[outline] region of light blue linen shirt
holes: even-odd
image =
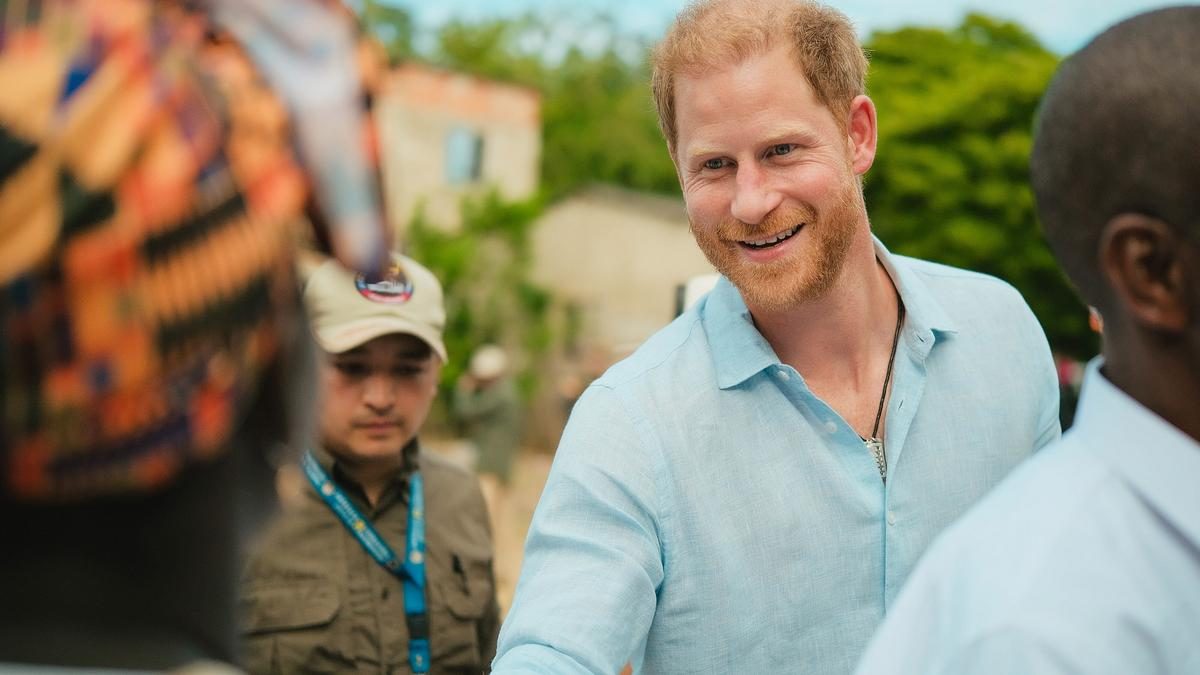
[[[1200,673],[1200,445],[1117,389],[1100,373],[1098,359],[1088,366],[1074,425],[1062,440],[1022,467],[940,538],[923,561],[874,640],[859,669],[860,674],[967,675],[1189,675]]]
[[[723,278],[709,295],[590,386],[574,408],[530,528],[521,578],[500,638],[495,673],[616,673],[627,660],[641,673],[849,673],[893,597],[932,538],[1033,451],[1059,436],[1056,377],[1047,342],[1037,321],[1015,289],[991,277],[891,255],[876,241],[877,254],[898,288],[907,311],[896,360],[885,438],[890,467],[886,487],[860,437],[836,412],[810,391],[800,373],[781,362],[754,325],[739,292]]]

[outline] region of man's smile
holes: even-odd
[[[747,240],[739,240],[739,244],[745,247],[758,250],[770,248],[776,246],[796,235],[805,224],[801,223],[796,225],[789,229],[771,236],[759,239]]]

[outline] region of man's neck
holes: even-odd
[[[870,236],[863,236],[849,252],[841,274],[830,291],[821,298],[782,311],[764,312],[749,308],[756,325],[783,363],[793,366],[811,384],[837,382],[856,391],[873,391],[878,395],[882,369],[877,367],[889,358],[898,309],[897,292],[889,275],[877,259]]]
[[[388,486],[398,477],[405,467],[404,450],[394,455],[366,460],[342,457],[337,457],[337,463],[341,472],[361,488],[370,506],[376,506]]]
[[[1162,348],[1143,340],[1127,342],[1116,348],[1107,337],[1103,351],[1105,359],[1103,370],[1105,377],[1115,386],[1193,439],[1200,443],[1200,417],[1196,413],[1197,401],[1200,401],[1200,362],[1182,345],[1172,348]],[[1115,329],[1115,322],[1106,322],[1106,330]]]

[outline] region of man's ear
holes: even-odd
[[[1133,321],[1147,329],[1159,332],[1179,333],[1188,328],[1192,303],[1190,299],[1189,270],[1185,258],[1190,246],[1165,222],[1142,214],[1124,213],[1110,220],[1101,234],[1099,257],[1101,270],[1114,292],[1114,298]]]
[[[857,176],[862,176],[872,167],[875,156],[877,145],[877,132],[876,109],[871,99],[865,95],[859,95],[851,102],[846,123],[846,130],[851,153],[851,159],[854,172]]]

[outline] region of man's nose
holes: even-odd
[[[782,202],[782,194],[774,188],[768,175],[759,167],[752,163],[743,163],[738,166],[735,178],[735,193],[731,206],[731,216],[747,224],[754,225],[758,224]]]
[[[395,405],[396,397],[396,388],[395,383],[390,377],[380,374],[369,376],[364,384],[364,391],[363,400],[366,405],[376,412],[384,412],[389,410]]]

